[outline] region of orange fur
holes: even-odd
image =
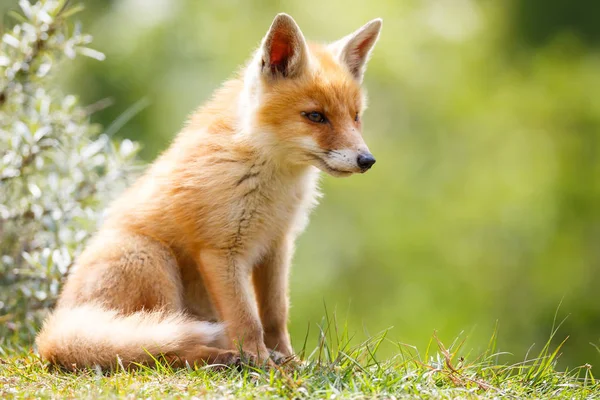
[[[287,357],[293,354],[287,330],[288,306],[288,272],[296,237],[306,224],[309,210],[316,203],[318,168],[337,176],[368,170],[358,165],[357,157],[368,151],[360,134],[361,122],[354,119],[364,108],[359,76],[354,74],[356,65],[345,63],[343,54],[354,54],[353,37],[360,36],[362,71],[369,53],[364,51],[365,34],[374,45],[382,22],[375,20],[355,33],[329,46],[306,43],[297,25],[288,15],[278,14],[262,45],[244,71],[217,91],[212,100],[193,115],[168,150],[152,164],[146,173],[110,207],[108,219],[78,259],[62,293],[56,311],[48,318],[36,341],[43,358],[67,368],[114,366],[118,356],[124,365],[151,360],[150,355],[164,354],[188,362],[235,362],[237,346],[258,361],[267,360],[272,349]],[[313,111],[326,115],[327,122],[315,122],[306,116]]]

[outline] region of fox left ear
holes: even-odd
[[[347,66],[349,70],[357,81],[362,82],[366,64],[373,48],[378,39],[383,22],[380,17],[369,22],[351,34],[329,45],[330,48],[339,59],[341,63]]]
[[[284,13],[280,13],[275,18],[269,30],[262,43],[262,52],[261,67],[263,75],[269,78],[281,76],[282,77],[294,77],[300,74],[307,64],[307,46],[303,35],[300,29],[292,17]]]

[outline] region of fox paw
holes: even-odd
[[[262,368],[269,368],[275,365],[271,359],[262,359],[253,353],[245,351],[240,352],[231,350],[232,351],[225,351],[221,353],[216,357],[210,360],[210,364],[215,367],[220,368],[224,367],[229,368],[237,368],[239,369],[245,366],[252,366]]]
[[[282,366],[294,366],[296,362],[296,358],[293,354],[291,355],[286,355],[280,352],[274,350],[270,350],[270,357],[273,362],[277,365]]]

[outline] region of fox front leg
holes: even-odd
[[[264,331],[264,339],[266,347],[286,357],[293,355],[290,339],[287,327],[289,303],[288,288],[289,267],[293,250],[293,244],[291,240],[284,240],[271,248],[267,255],[253,270],[253,279],[255,292],[258,303],[258,307]]]
[[[244,260],[221,251],[202,251],[200,255],[200,269],[210,296],[218,312],[221,319],[226,325],[231,348],[236,349],[241,348],[245,354],[255,358],[260,363],[269,360],[269,353],[264,343],[264,332],[252,292],[251,273],[251,268]]]

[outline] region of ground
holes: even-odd
[[[267,370],[250,366],[220,369],[212,366],[198,366],[175,370],[160,361],[155,368],[141,367],[134,371],[102,371],[94,369],[73,373],[52,370],[28,346],[6,345],[0,348],[0,398],[141,398],[145,399],[190,398],[429,398],[437,399],[474,398],[529,398],[600,399],[600,383],[593,377],[591,366],[587,365],[562,372],[555,369],[556,361],[560,354],[561,345],[551,350],[549,341],[540,353],[522,362],[505,366],[498,362],[499,356],[495,351],[495,336],[491,339],[489,349],[477,357],[462,356],[462,343],[458,340],[447,348],[433,335],[431,349],[421,356],[413,347],[397,343],[397,355],[382,361],[377,356],[377,349],[386,339],[385,332],[353,347],[345,332],[337,337],[331,330],[322,330],[320,344],[309,354],[305,349],[299,352],[301,361],[295,361],[274,369]]]

